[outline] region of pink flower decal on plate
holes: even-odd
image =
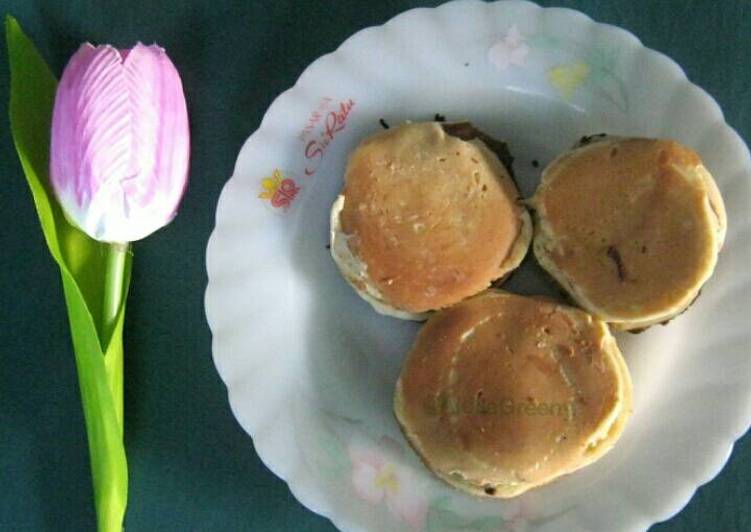
[[[427,514],[428,504],[418,483],[417,478],[409,468],[397,460],[398,452],[394,452],[394,448],[400,450],[399,444],[389,438],[383,437],[378,445],[372,446],[349,443],[348,452],[353,466],[351,478],[354,489],[358,497],[373,505],[384,503],[391,514],[414,530],[420,530],[424,528]]]
[[[525,63],[530,50],[523,35],[518,30],[516,25],[512,25],[503,39],[491,47],[488,52],[488,59],[497,69],[502,70],[506,69],[510,65],[523,66]]]

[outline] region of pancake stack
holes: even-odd
[[[481,291],[516,268],[528,250],[532,234],[531,218],[519,199],[519,193],[508,170],[493,151],[479,137],[483,135],[468,124],[445,124],[430,122],[405,125],[384,131],[364,140],[350,156],[345,175],[343,191],[334,204],[331,213],[331,253],[342,274],[355,290],[379,312],[401,318],[423,320],[431,311],[447,307]]]
[[[543,172],[540,186],[529,203],[535,212],[536,226],[533,249],[538,262],[564,289],[578,305],[620,330],[636,330],[669,320],[682,312],[690,305],[713,272],[725,237],[727,221],[723,202],[714,180],[694,151],[671,140],[598,137],[556,159]]]
[[[491,290],[432,316],[420,332],[402,370],[395,392],[394,411],[404,434],[428,467],[447,483],[476,495],[505,498],[515,496],[595,461],[609,450],[617,440],[631,411],[631,380],[622,356],[606,324],[583,311],[538,298],[527,297]]]

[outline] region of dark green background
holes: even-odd
[[[438,5],[431,1],[381,0],[377,2],[269,1],[56,1],[0,0],[0,12],[14,13],[57,74],[82,40],[129,46],[136,40],[163,44],[182,73],[192,124],[192,165],[190,186],[179,216],[170,226],[135,246],[134,273],[126,323],[126,439],[130,476],[130,500],[126,523],[128,530],[333,530],[331,523],[299,506],[284,484],[261,464],[249,438],[232,418],[223,386],[211,362],[211,335],[204,317],[205,250],[220,189],[231,174],[240,145],[258,125],[272,98],[293,84],[306,65],[363,27],[382,23],[408,7]],[[45,247],[31,199],[12,146],[7,122],[8,80],[7,56],[4,46],[0,52],[0,236],[0,530],[88,530],[95,526],[85,433],[59,275]],[[541,3],[578,8],[599,21],[622,26],[679,62],[693,81],[717,98],[730,124],[746,139],[751,138],[751,9],[750,1],[685,1],[583,0]],[[751,437],[740,441],[728,465],[715,481],[700,489],[684,512],[655,530],[751,530]]]

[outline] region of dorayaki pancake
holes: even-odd
[[[606,324],[582,311],[540,298],[519,296],[494,289],[433,314],[422,328],[404,364],[396,388],[394,406],[396,417],[408,441],[432,471],[452,485],[473,494],[505,498],[515,496],[596,461],[615,444],[631,411],[631,382],[627,367]]]
[[[552,275],[580,306],[619,329],[633,330],[669,320],[687,308],[713,272],[726,230],[726,217],[723,202],[714,180],[694,151],[672,140],[597,136],[587,143],[559,157],[544,170],[540,186],[529,203],[536,214],[534,253],[542,267]]]
[[[483,290],[518,266],[525,254],[531,241],[532,225],[527,209],[519,202],[519,193],[507,169],[482,140],[482,134],[472,135],[471,124],[411,123],[383,131],[364,140],[349,157],[342,192],[331,210],[331,252],[342,273],[351,285],[380,312],[408,319],[426,319],[427,312],[451,305]]]

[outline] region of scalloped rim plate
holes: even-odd
[[[725,122],[716,101],[689,81],[678,65],[622,29],[597,23],[573,10],[541,7],[525,1],[496,2],[455,1],[436,8],[408,10],[382,26],[359,31],[334,52],[311,63],[294,86],[274,100],[257,131],[245,143],[217,205],[216,226],[208,244],[206,310],[212,332],[214,362],[228,389],[230,407],[243,428],[251,435],[259,456],[303,504],[345,530],[640,530],[673,515],[686,505],[698,487],[713,478],[727,461],[734,441],[747,431],[751,417],[751,359],[748,355],[747,305],[751,300],[751,252],[746,243],[751,235],[751,163],[746,145]],[[436,112],[455,120],[467,118],[510,144],[523,195],[532,194],[543,166],[584,134],[603,133],[676,138],[699,152],[723,192],[729,219],[727,239],[716,270],[696,305],[665,327],[654,327],[640,335],[617,334],[634,381],[634,414],[616,448],[593,466],[507,502],[478,500],[444,486],[421,465],[401,436],[391,413],[391,398],[401,362],[418,325],[377,315],[345,285],[327,251],[328,211],[338,191],[347,154],[362,137],[380,129],[379,121],[429,120]],[[505,287],[519,293],[545,293],[551,290],[533,261],[528,259]]]

